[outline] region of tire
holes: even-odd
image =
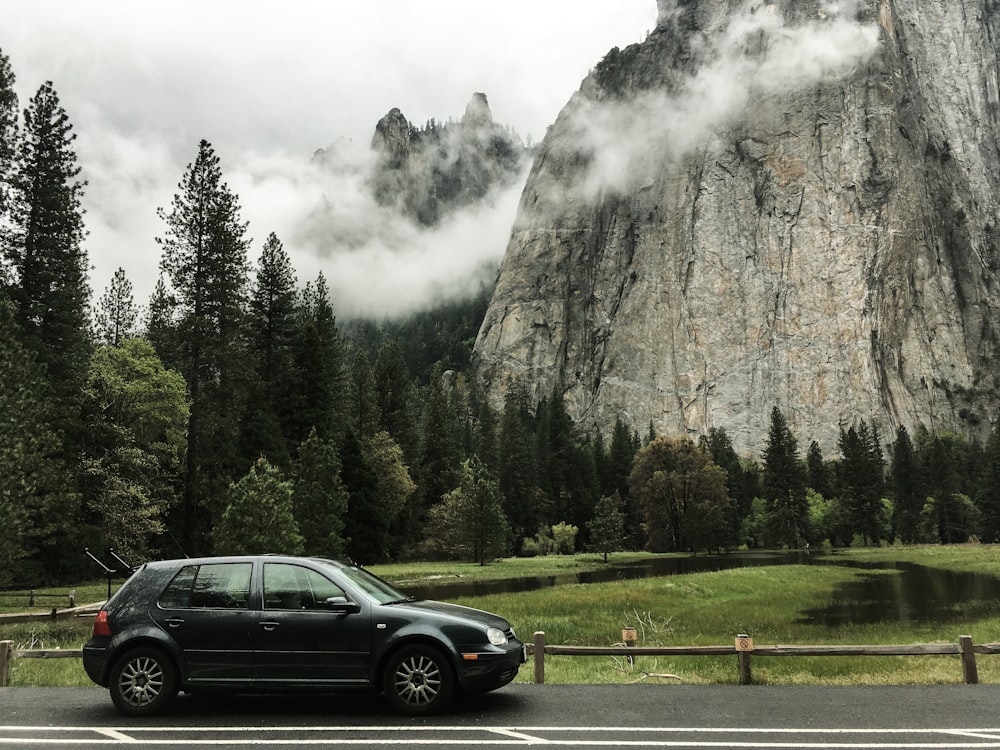
[[[110,673],[109,690],[112,702],[123,715],[134,717],[144,717],[159,714],[173,701],[178,691],[177,671],[167,656],[161,651],[153,647],[138,647],[125,653],[115,662]]]
[[[443,711],[450,702],[454,691],[455,679],[451,664],[443,652],[436,648],[422,645],[405,647],[391,655],[386,664],[383,674],[383,691],[394,710],[405,715],[426,715]]]

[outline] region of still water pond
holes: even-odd
[[[737,568],[797,564],[838,565],[860,568],[871,572],[839,585],[826,606],[801,612],[800,622],[830,626],[892,622],[958,623],[974,618],[1000,613],[1000,578],[990,575],[942,570],[909,563],[863,563],[792,552],[749,552],[707,556],[657,558],[595,571],[492,581],[443,581],[417,586],[399,585],[408,593],[421,598],[448,599],[458,597],[530,591],[553,586],[665,576]]]

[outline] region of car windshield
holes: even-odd
[[[337,572],[341,574],[380,604],[387,604],[407,601],[413,598],[396,589],[386,581],[360,568],[346,566],[336,568]]]

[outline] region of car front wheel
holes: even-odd
[[[390,703],[398,712],[410,715],[419,715],[436,713],[444,709],[451,700],[455,681],[451,667],[445,655],[436,648],[420,645],[405,648],[392,655],[386,665],[383,677],[383,689]]]
[[[109,689],[112,701],[122,714],[135,717],[150,716],[162,712],[175,697],[178,690],[176,672],[171,662],[162,651],[149,647],[140,647],[124,653],[115,663],[110,674]]]

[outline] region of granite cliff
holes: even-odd
[[[773,405],[783,410],[803,449],[812,439],[832,452],[841,427],[862,419],[877,423],[888,439],[899,425],[983,434],[998,408],[1000,309],[998,257],[1000,3],[995,0],[873,0],[867,2],[659,0],[657,25],[643,43],[609,53],[589,74],[538,147],[498,279],[475,349],[477,369],[495,403],[501,403],[507,383],[520,379],[537,399],[557,391],[578,424],[608,431],[618,415],[642,432],[650,420],[660,434],[699,436],[715,426],[725,428],[739,452],[760,455]]]
[[[519,137],[507,128],[495,122],[485,93],[474,93],[459,121],[442,122],[430,121],[422,128],[414,127],[398,108],[393,108],[377,123],[371,146],[377,157],[369,182],[374,195],[381,204],[395,206],[424,225],[434,225],[447,213],[482,200],[494,189],[501,189],[524,177],[521,166],[527,152]]]

